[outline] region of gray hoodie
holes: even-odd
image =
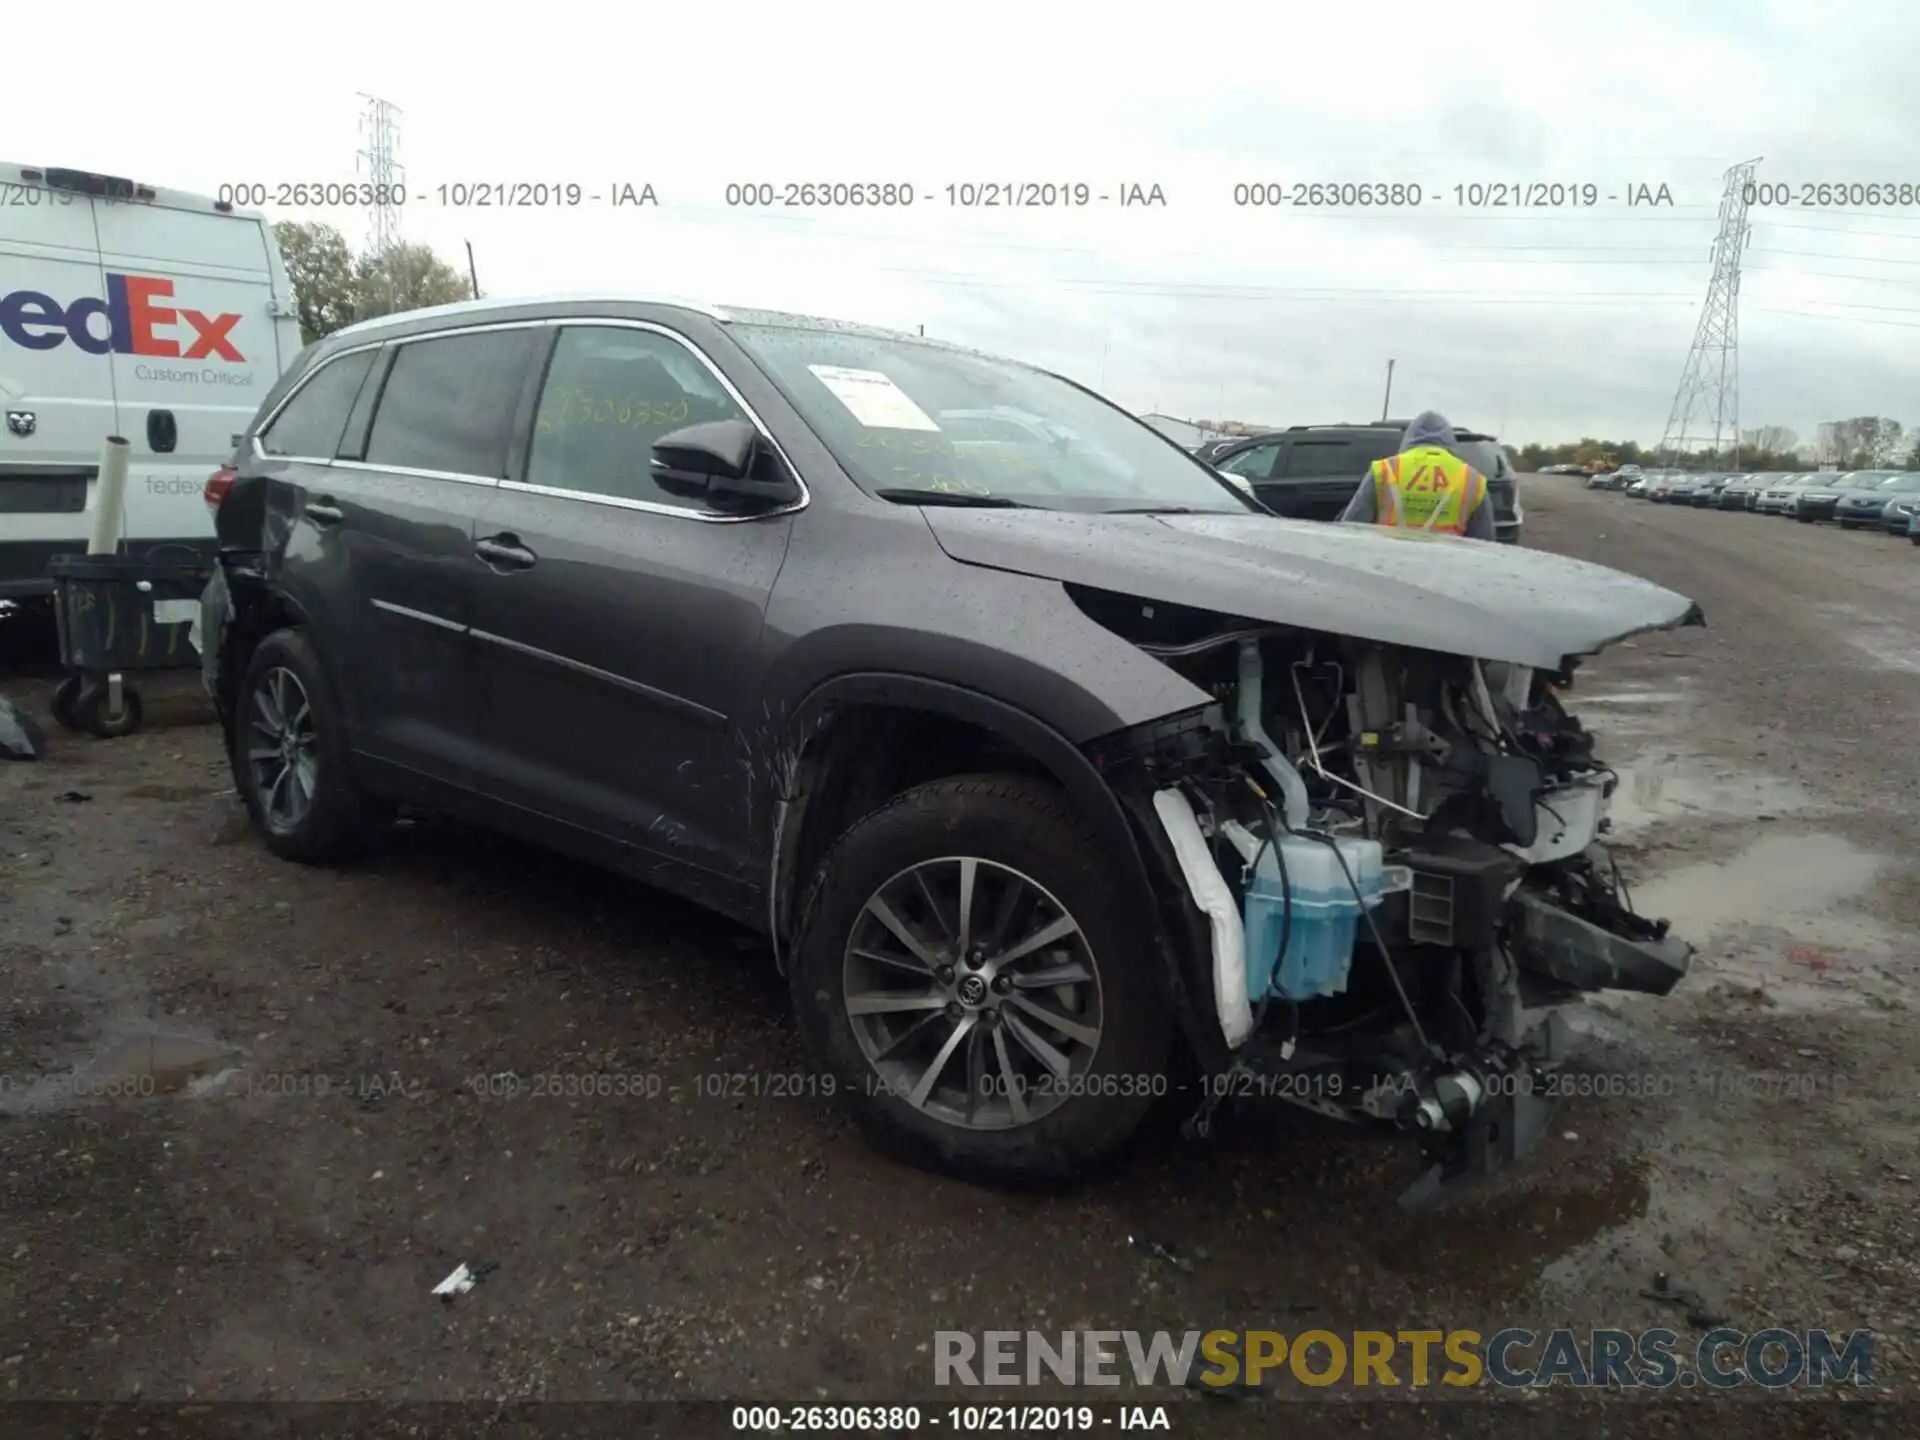
[[[1427,446],[1438,446],[1454,454],[1454,428],[1444,416],[1435,411],[1426,411],[1419,414],[1408,426],[1401,439],[1399,453]],[[1368,477],[1364,477],[1339,519],[1371,523],[1377,519],[1375,488]],[[1467,538],[1490,540],[1496,539],[1493,509],[1490,497],[1483,494],[1483,499],[1467,517]]]

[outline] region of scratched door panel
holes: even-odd
[[[478,762],[485,789],[554,817],[736,878],[748,863],[742,709],[758,699],[765,605],[786,553],[788,518],[719,524],[504,488],[491,492],[477,527],[479,534],[510,533],[539,558],[529,570],[478,575],[473,614],[486,690]]]

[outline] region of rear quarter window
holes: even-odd
[[[331,459],[335,453],[356,399],[378,352],[368,348],[322,364],[297,390],[257,437],[262,451],[271,456]]]
[[[373,465],[498,479],[504,474],[508,436],[534,345],[534,331],[522,328],[413,340],[398,344],[372,420],[365,460]]]

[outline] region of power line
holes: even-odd
[[[1069,289],[1079,292],[1169,298],[1220,299],[1328,299],[1346,297],[1401,300],[1449,298],[1480,303],[1556,304],[1656,300],[1686,301],[1694,298],[1686,292],[1599,291],[1595,292],[1533,292],[1509,296],[1490,295],[1480,290],[1430,290],[1372,287],[1292,287],[1146,281],[1051,276],[1027,278],[980,276],[928,271],[912,267],[880,266],[883,272],[903,274],[935,284],[992,289]]]
[[[1911,314],[1920,315],[1920,308],[1876,305],[1856,302],[1846,302],[1809,299],[1806,304],[1822,305],[1838,309],[1851,309],[1875,311],[1899,314]]]
[[[1920,232],[1896,232],[1865,230],[1843,227],[1819,226],[1767,220],[1756,224],[1763,224],[1774,228],[1843,235],[1855,235],[1908,240],[1920,240]],[[1894,216],[1883,216],[1875,218],[1906,218]]]
[[[1847,275],[1833,272],[1804,271],[1787,267],[1758,266],[1749,268],[1748,273],[1831,279],[1869,283],[1908,285],[1920,285],[1920,277]]]
[[[1854,315],[1839,315],[1792,309],[1764,307],[1756,307],[1756,313],[1794,317],[1844,321],[1856,324],[1882,326],[1897,328],[1920,328],[1920,321],[1905,321],[1877,320]]]
[[[1920,259],[1909,260],[1890,257],[1851,255],[1828,252],[1811,252],[1791,250],[1779,250],[1763,247],[1754,247],[1751,253],[1840,260],[1858,263],[1871,263],[1905,265],[1920,265]]]

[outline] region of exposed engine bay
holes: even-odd
[[[1542,1080],[1568,1057],[1567,1004],[1602,988],[1667,994],[1687,972],[1693,948],[1637,913],[1604,843],[1617,775],[1594,755],[1594,738],[1562,703],[1577,658],[1557,673],[1262,624],[1082,589],[1074,597],[1087,613],[1215,696],[1214,705],[1118,736],[1096,756],[1206,918],[1210,1003],[1230,1058],[1193,1123],[1204,1132],[1219,1096],[1266,1094],[1346,1119],[1387,1119],[1420,1135],[1427,1164],[1404,1203],[1419,1203],[1448,1181],[1485,1174],[1526,1150],[1551,1116]]]

